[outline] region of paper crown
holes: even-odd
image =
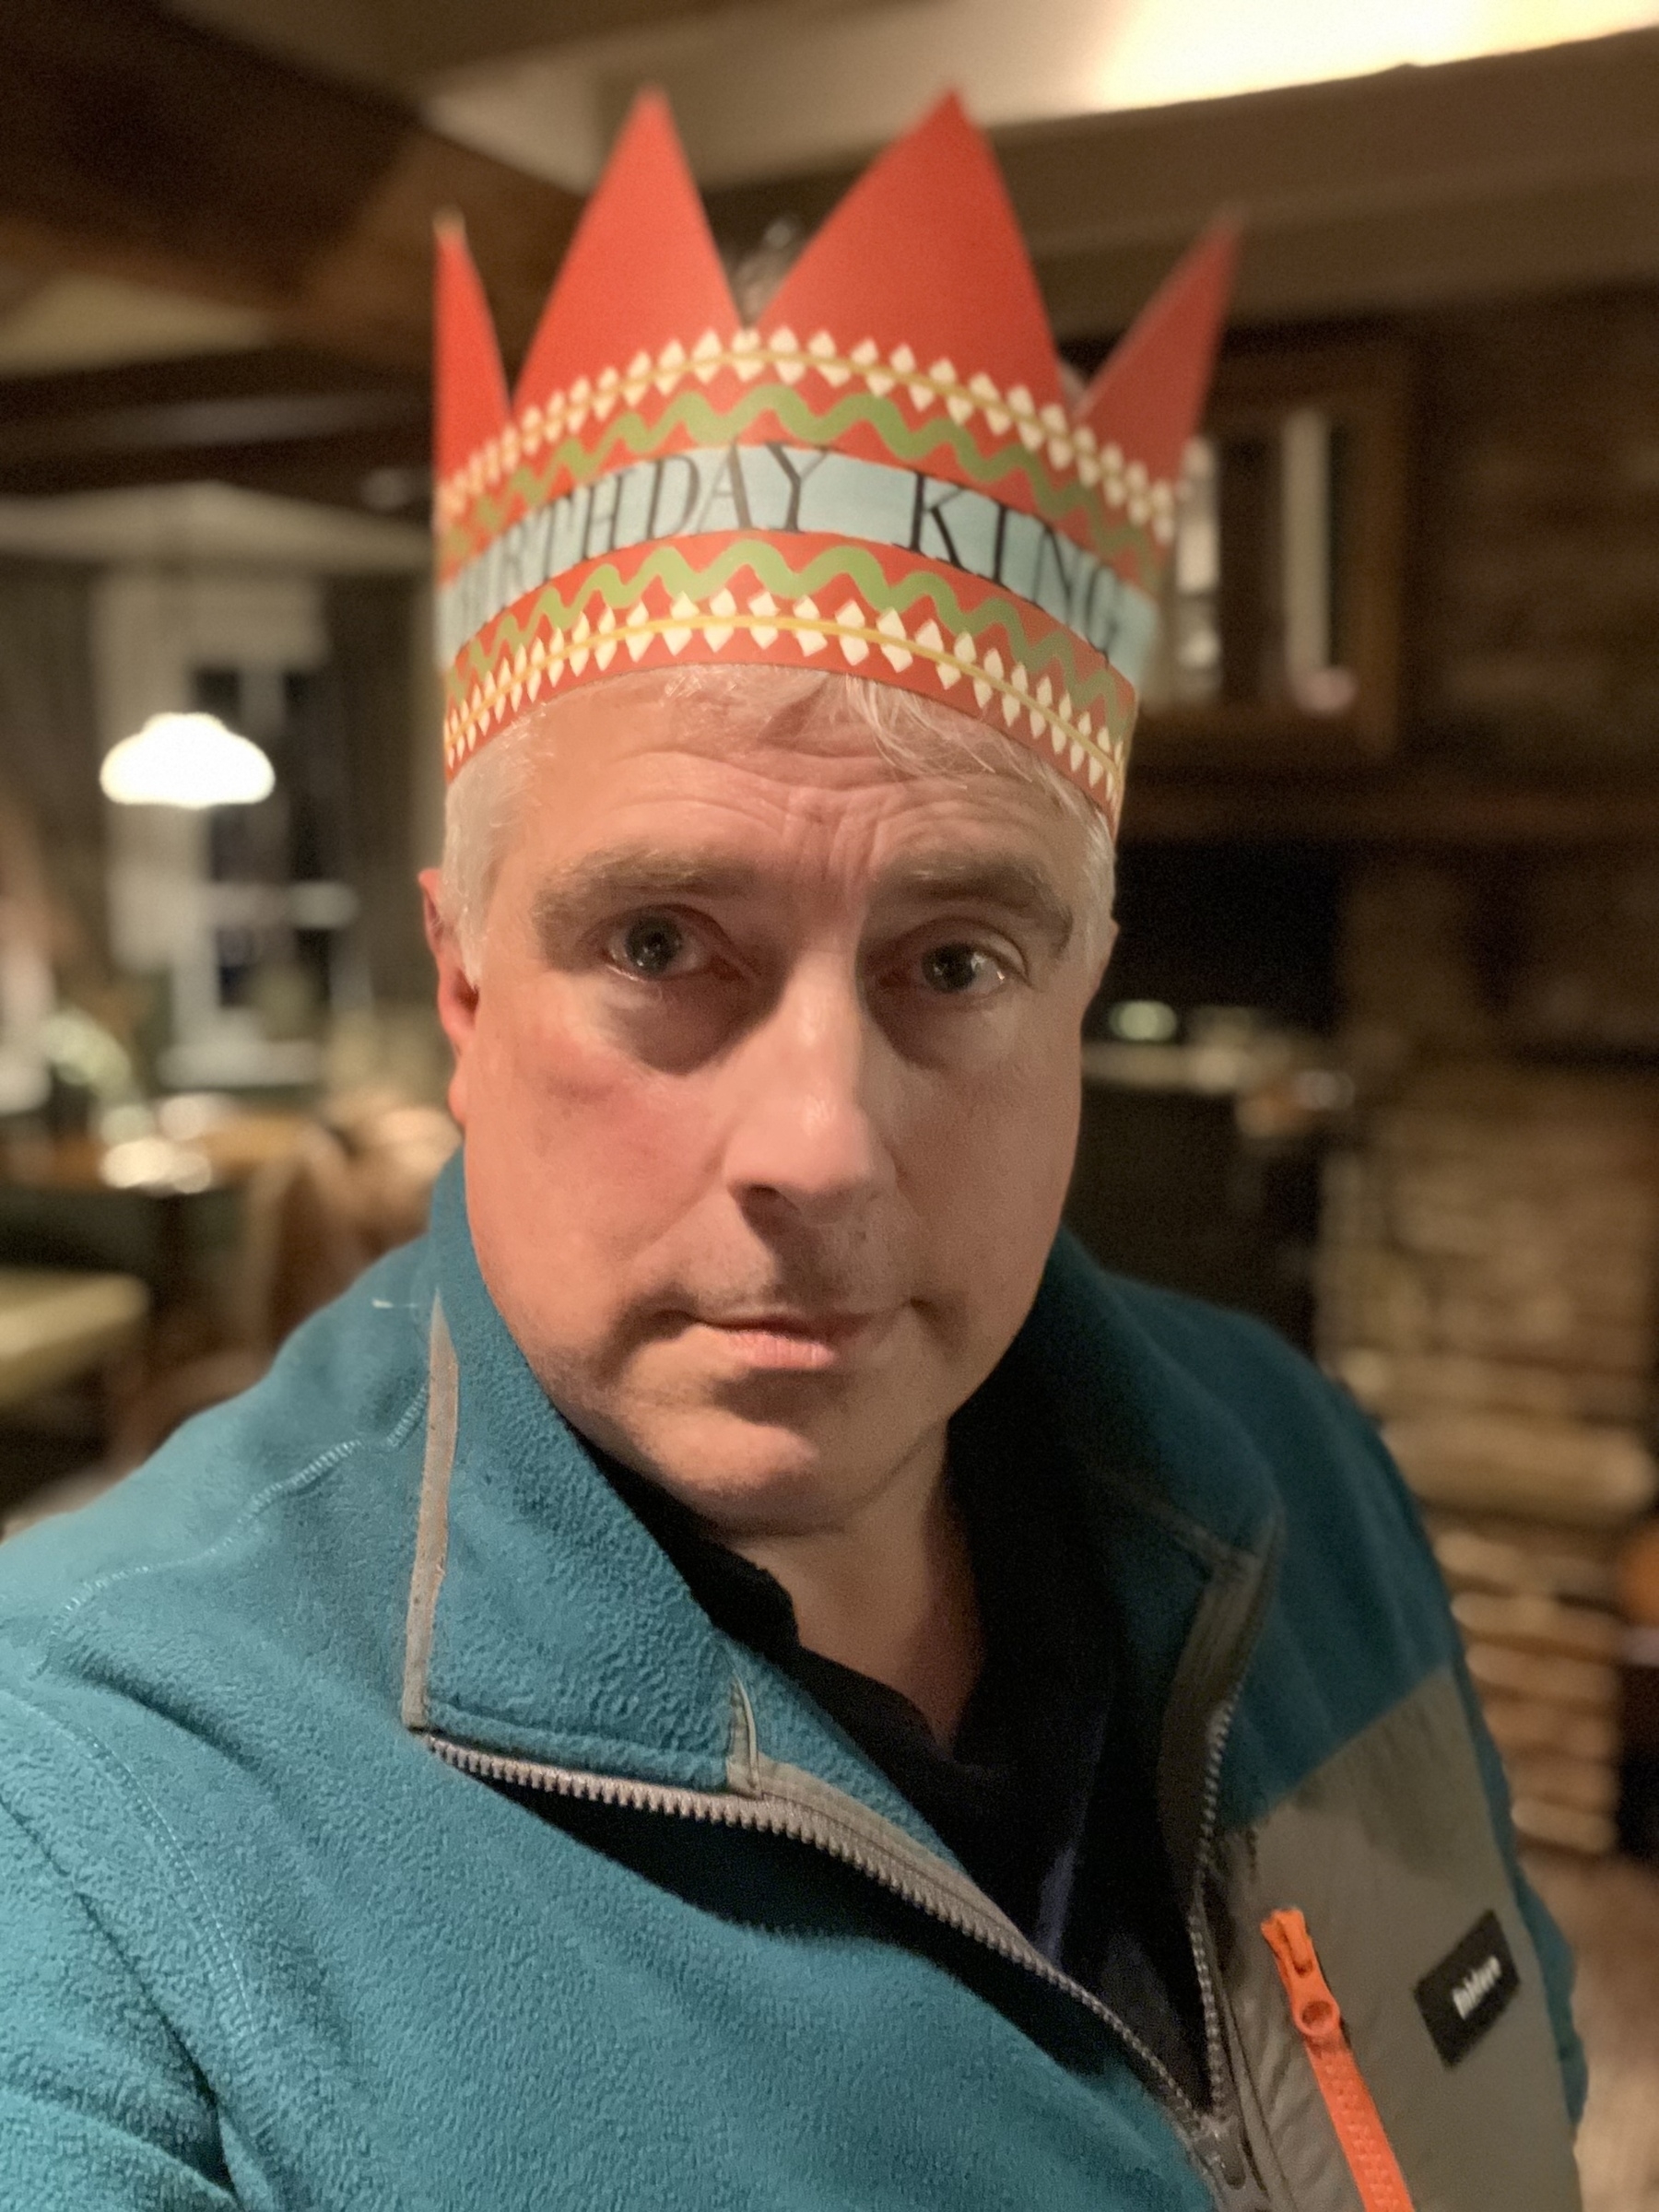
[[[445,760],[452,778],[480,746],[556,689],[637,668],[714,662],[852,671],[951,704],[1039,751],[1099,803],[1116,830],[1128,745],[1175,524],[1175,479],[1201,409],[1230,281],[1236,240],[1220,228],[1192,250],[1073,408],[1029,258],[990,147],[951,97],[876,161],[814,238],[753,326],[740,316],[664,100],[647,93],[636,104],[571,242],[511,401],[488,305],[458,224],[440,228],[437,273],[436,473],[439,659],[446,673]]]

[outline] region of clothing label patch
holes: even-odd
[[[1477,2044],[1506,2009],[1519,1985],[1519,1974],[1507,1939],[1496,1915],[1488,1911],[1441,1962],[1416,1985],[1415,1998],[1441,2058],[1448,2067],[1457,2065]]]

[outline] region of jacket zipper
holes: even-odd
[[[1203,2014],[1211,2111],[1207,2119],[1214,2164],[1206,2164],[1206,2177],[1224,2212],[1274,2212],[1253,2162],[1227,2046],[1218,1986],[1218,1973],[1205,1901],[1218,1819],[1221,1771],[1232,1724],[1241,1700],[1247,1666],[1271,1597],[1283,1527],[1276,1527],[1259,1567],[1247,1617],[1232,1644],[1225,1691],[1218,1690],[1206,1724],[1206,1740],[1186,1921]]]
[[[1242,1674],[1211,1718],[1204,1772],[1194,1873],[1187,1916],[1187,1933],[1194,1959],[1204,2022],[1206,2067],[1212,2109],[1208,2123],[1216,2163],[1207,2172],[1219,2202],[1230,2212],[1272,2212],[1248,2156],[1225,2042],[1204,1893],[1209,1868],[1218,1812],[1220,1774],[1230,1727],[1241,1694]]]
[[[1410,2196],[1382,2122],[1345,2032],[1339,2006],[1323,1971],[1301,1911],[1275,1911],[1262,1924],[1262,1932],[1272,1950],[1289,2005],[1291,2018],[1303,2042],[1323,2099],[1359,2194],[1363,2212],[1413,2212]]]
[[[613,1806],[788,1837],[851,1866],[931,1919],[966,1936],[1077,2001],[1112,2033],[1160,2100],[1221,2212],[1271,2212],[1249,2168],[1237,2113],[1221,2110],[1227,2073],[1216,2073],[1217,2056],[1225,2057],[1208,1961],[1199,1952],[1197,1969],[1205,2013],[1215,2112],[1201,2112],[1145,2041],[1087,1988],[1054,1966],[965,1878],[857,1801],[812,1777],[804,1790],[754,1788],[706,1791],[642,1782],[488,1752],[429,1731],[423,1739],[439,1759],[480,1780]],[[735,1723],[753,1755],[753,1718],[741,1685],[735,1687]],[[1211,1756],[1218,1775],[1226,1730],[1222,1725]],[[1213,1827],[1215,1790],[1206,1790],[1206,1828]],[[769,1766],[769,1772],[782,1778],[792,1771]]]

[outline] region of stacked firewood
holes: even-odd
[[[1430,1531],[1465,1641],[1470,1668],[1509,1776],[1517,1827],[1527,1839],[1599,1853],[1613,1847],[1618,1787],[1618,1669],[1620,1627],[1614,1606],[1614,1544],[1603,1534],[1521,1520],[1505,1522],[1430,1511]]]
[[[1323,1234],[1320,1312],[1323,1357],[1377,1418],[1424,1508],[1477,1687],[1511,1780],[1517,1826],[1526,1839],[1597,1853],[1613,1847],[1618,1791],[1620,1628],[1614,1566],[1622,1535],[1653,1499],[1656,1475],[1646,1444],[1655,1347],[1655,1279],[1659,1273],[1659,1155],[1653,1093],[1614,1082],[1502,1068],[1441,1072],[1376,1115],[1361,1145],[1331,1163]]]

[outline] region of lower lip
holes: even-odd
[[[867,1355],[885,1335],[893,1316],[877,1314],[799,1328],[769,1327],[762,1324],[735,1326],[710,1324],[703,1324],[735,1354],[745,1368],[778,1372],[825,1372],[847,1367],[862,1355]]]

